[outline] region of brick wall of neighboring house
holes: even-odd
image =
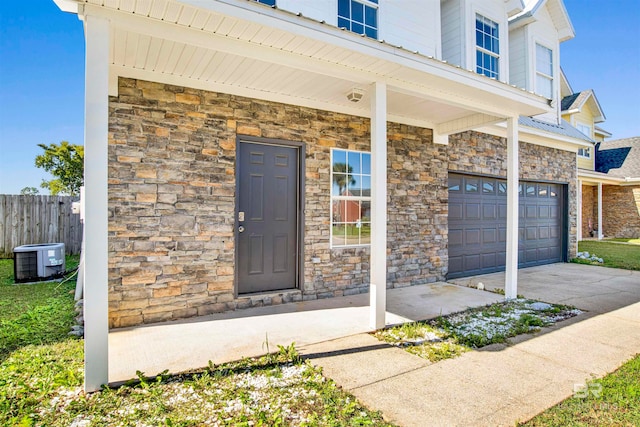
[[[598,223],[597,206],[597,187],[586,185],[582,185],[582,234],[583,238],[591,237],[590,232],[590,225],[595,237],[597,234]]]
[[[603,232],[607,237],[636,238],[640,237],[640,186],[615,186],[605,185],[603,188]]]
[[[118,96],[109,99],[109,289],[110,327],[120,327],[207,314],[252,306],[359,293],[369,289],[369,248],[330,248],[330,148],[369,151],[369,119],[163,84],[120,78]],[[506,153],[503,139],[473,132],[452,136],[450,146],[432,144],[432,130],[391,123],[388,127],[388,284],[397,287],[443,280],[446,276],[447,260],[448,170],[505,176]],[[305,142],[305,190],[304,282],[298,291],[236,297],[234,293],[235,255],[234,236],[236,135],[242,135]],[[521,143],[522,177],[575,183],[575,158],[564,152]],[[575,184],[569,190],[572,218],[570,233],[575,236]]]
[[[568,248],[570,258],[575,257],[577,246],[577,195],[576,184],[577,174],[575,154],[566,151],[520,142],[519,147],[519,173],[520,179],[558,182],[568,184],[569,236]],[[454,172],[479,174],[506,177],[506,163],[507,157],[506,144],[503,138],[470,131],[449,136],[449,169]]]

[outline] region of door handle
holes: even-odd
[[[238,232],[241,233],[243,233],[245,230],[244,226],[240,225],[238,228]]]

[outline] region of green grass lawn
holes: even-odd
[[[601,265],[607,267],[618,268],[632,270],[640,270],[640,245],[615,243],[604,241],[590,241],[582,241],[578,243],[578,250],[583,252],[585,251],[596,255],[604,260],[604,264],[594,263],[584,260],[572,260],[575,262],[588,264]]]
[[[529,427],[548,426],[556,426],[560,427],[579,426],[640,426],[640,353],[616,371],[601,379],[592,381],[585,390],[566,400],[521,425]]]
[[[332,381],[323,376],[321,370],[302,360],[292,345],[272,355],[215,366],[187,374],[165,375],[149,380],[141,372],[139,379],[121,387],[88,394],[83,393],[83,340],[68,336],[74,321],[73,298],[75,278],[64,284],[56,282],[27,285],[13,285],[13,261],[4,259],[0,261],[0,426],[104,426],[119,425],[190,426],[213,425],[238,426],[393,426],[384,421],[380,413],[365,408]],[[77,257],[67,258],[67,269],[77,266]]]
[[[13,284],[13,259],[1,259],[0,264],[0,361],[4,360],[12,351],[27,345],[35,345],[58,342],[69,338],[68,334],[73,324],[75,315],[73,294],[76,282],[75,277],[65,283],[55,282],[49,282],[33,284]],[[66,264],[67,271],[75,268],[78,263],[78,257],[67,257]]]

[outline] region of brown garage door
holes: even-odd
[[[448,278],[455,278],[504,270],[506,257],[506,181],[498,178],[449,174],[449,269]],[[563,261],[564,243],[563,184],[521,181],[519,185],[519,267],[526,267]]]

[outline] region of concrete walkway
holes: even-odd
[[[574,388],[594,377],[599,377],[614,370],[640,351],[640,272],[635,272],[574,264],[556,264],[520,270],[518,293],[527,297],[554,303],[570,304],[589,312],[560,323],[537,334],[518,337],[507,345],[496,345],[464,354],[460,357],[432,364],[397,348],[383,346],[372,336],[361,334],[303,347],[301,352],[322,368],[324,373],[353,394],[368,407],[381,411],[388,420],[403,426],[511,426],[517,421],[526,420],[573,394]],[[453,281],[464,286],[475,286],[480,281],[488,288],[503,287],[504,272]]]
[[[210,361],[217,364],[265,354],[268,350],[277,351],[277,344],[286,346],[293,342],[298,347],[362,333],[369,332],[369,294],[351,296],[256,308],[140,327],[113,330],[109,334],[109,383],[118,383],[136,377],[137,369],[148,375],[155,375],[167,369],[173,373],[206,367]],[[472,306],[484,305],[503,299],[500,295],[444,283],[432,284],[387,290],[387,324],[396,324],[428,318],[463,310]]]

